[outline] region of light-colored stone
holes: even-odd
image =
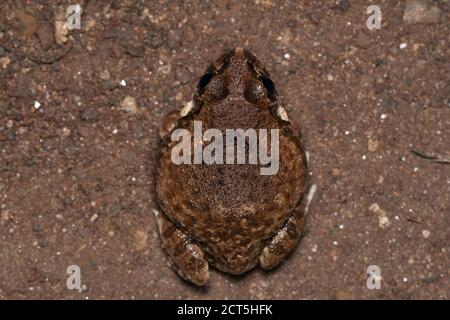
[[[138,229],[135,234],[135,247],[137,251],[143,251],[147,246],[147,241],[148,237],[147,233],[143,230]]]
[[[55,37],[56,42],[60,45],[65,44],[68,40],[67,35],[69,31],[67,24],[66,16],[66,12],[64,6],[60,6],[57,11],[55,15],[54,25]]]
[[[368,142],[368,150],[371,152],[375,152],[377,149],[379,144],[377,140],[371,139],[369,139]]]
[[[441,18],[441,11],[439,7],[430,4],[430,2],[423,0],[407,0],[404,13],[403,18],[406,24],[418,24],[416,23],[424,24],[428,24],[439,23]]]
[[[391,223],[388,218],[386,213],[387,212],[380,208],[380,207],[377,203],[373,203],[369,208],[369,210],[373,212],[378,216],[379,226],[384,229],[385,228],[390,226],[391,224]]]
[[[121,103],[121,107],[126,111],[132,114],[136,114],[138,110],[137,109],[136,102],[134,97],[126,96],[124,99]]]

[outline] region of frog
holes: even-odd
[[[159,142],[154,171],[157,206],[154,210],[161,243],[168,256],[170,264],[181,277],[194,285],[201,286],[208,284],[210,267],[231,275],[242,275],[259,265],[264,270],[272,270],[287,258],[301,238],[307,212],[316,188],[310,181],[308,170],[308,155],[303,146],[300,126],[289,118],[286,110],[278,100],[278,94],[273,81],[264,65],[248,49],[236,48],[224,53],[211,64],[199,79],[191,101],[167,114],[163,119],[159,132]],[[221,132],[231,128],[278,130],[278,169],[275,174],[262,175],[259,165],[247,163],[242,164],[214,163],[177,163],[173,161],[173,152],[179,141],[172,138],[175,131],[182,129],[192,133],[195,123],[200,121],[204,129],[217,129]],[[245,152],[249,152],[247,144]]]

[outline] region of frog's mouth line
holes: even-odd
[[[172,162],[177,165],[186,164],[203,165],[224,164],[228,165],[241,164],[261,165],[260,170],[260,175],[274,175],[278,173],[279,167],[279,129],[270,129],[270,148],[268,145],[268,129],[226,129],[224,134],[218,129],[211,128],[203,132],[202,125],[202,121],[194,121],[194,133],[193,138],[189,130],[182,128],[175,129],[171,135],[172,142],[179,142],[172,148],[171,157]]]

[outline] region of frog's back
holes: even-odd
[[[178,145],[178,141],[167,141],[163,147],[156,174],[156,185],[158,201],[165,215],[182,231],[200,245],[211,263],[219,269],[232,273],[241,273],[247,271],[257,263],[259,255],[267,240],[279,230],[290,216],[304,193],[307,167],[305,157],[297,136],[293,133],[285,111],[278,105],[275,87],[265,67],[248,50],[236,49],[228,52],[214,62],[200,79],[192,103],[186,105],[173,129],[186,129],[192,146],[194,141],[195,123],[201,123],[201,133],[213,128],[224,136],[222,141],[226,142],[226,131],[230,129],[252,129],[258,132],[257,164],[250,164],[248,154],[252,148],[252,143],[246,144],[246,153],[245,164],[175,164],[171,158],[172,150]],[[278,129],[279,138],[277,142],[279,158],[275,157],[263,168],[259,156],[264,153],[272,158],[271,152],[261,148],[264,144],[260,138],[260,130],[266,130],[267,135],[266,148],[271,144],[273,129]],[[271,174],[262,174],[262,169],[275,169]],[[204,151],[209,142],[202,142],[201,147]],[[223,158],[228,157],[225,145],[223,149]]]
[[[194,121],[201,121],[203,132],[211,128],[217,129],[224,133],[229,129],[249,129],[262,130],[279,129],[279,167],[275,175],[261,175],[261,164],[248,164],[248,152],[246,156],[246,164],[176,165],[171,160],[171,150],[177,144],[171,141],[162,155],[158,177],[157,190],[161,207],[166,215],[203,247],[211,263],[218,268],[231,273],[242,273],[254,266],[266,240],[280,228],[290,215],[303,193],[306,177],[306,166],[304,154],[299,143],[290,131],[285,129],[270,113],[267,107],[258,107],[240,100],[238,96],[234,102],[225,106],[218,103],[202,110],[192,118],[180,122],[180,126],[193,133]],[[270,132],[267,140],[270,144]]]

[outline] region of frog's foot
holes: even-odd
[[[160,236],[163,248],[166,250],[175,269],[180,276],[186,280],[196,285],[201,286],[207,284],[209,277],[209,267],[208,262],[201,248],[196,243],[180,230],[169,220],[161,213],[157,210],[153,210],[157,221]]]
[[[316,185],[312,185],[302,201],[298,204],[290,218],[286,222],[282,229],[277,232],[268,242],[264,248],[259,258],[260,266],[264,269],[268,270],[273,268],[279,264],[294,248],[300,238],[301,233],[309,206],[314,196],[316,189]]]

